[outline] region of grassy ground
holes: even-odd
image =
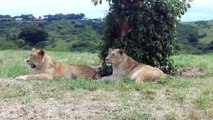
[[[90,80],[82,79],[72,80],[68,79],[43,81],[17,81],[13,79],[15,76],[28,74],[28,69],[24,59],[26,58],[30,51],[7,51],[0,51],[0,119],[52,119],[58,120],[59,119],[98,119],[105,120],[112,119],[121,120],[126,119],[149,120],[209,120],[213,119],[213,70],[212,55],[202,55],[198,56],[192,55],[183,55],[173,56],[174,63],[179,67],[180,71],[188,72],[192,74],[186,74],[175,76],[173,80],[167,78],[161,81],[161,83],[151,83],[147,82],[142,84],[137,84],[132,81],[125,78],[120,81],[112,81]],[[79,64],[83,64],[93,66],[98,66],[100,62],[96,54],[86,53],[47,52],[54,58],[68,63]]]

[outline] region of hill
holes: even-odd
[[[200,39],[199,40],[200,43],[207,44],[211,43],[213,40],[213,20],[209,21],[200,21],[185,23],[191,25],[195,27],[199,30],[199,35],[204,35],[206,36]]]
[[[177,31],[178,33],[177,38],[175,41],[175,52],[178,53],[187,53],[198,54],[212,52],[213,48],[213,20],[209,21],[205,21],[187,22],[180,22],[177,26]]]
[[[40,44],[44,44],[44,48],[48,49],[49,50],[60,50],[81,51],[88,51],[95,52],[97,49],[101,41],[101,37],[99,33],[96,30],[97,27],[99,23],[97,23],[94,25],[92,21],[76,20],[55,20],[53,21],[48,21],[40,23],[32,22],[1,22],[0,27],[0,40],[2,44],[0,46],[1,49],[12,48],[20,48],[27,49],[31,47],[32,47],[23,40],[19,39],[19,34],[26,29],[38,29],[48,33],[48,37],[47,40],[42,43],[33,46],[38,48]]]
[[[1,22],[0,27],[0,39],[1,43],[0,45],[0,49],[29,49],[32,47],[43,47],[46,49],[51,50],[68,51],[66,50],[73,51],[80,51],[96,52],[101,42],[101,37],[104,29],[103,22],[99,21],[94,21],[90,19],[84,20],[80,19],[72,20],[65,20],[53,20],[41,22],[33,22],[35,21],[27,22],[14,22],[16,21],[8,22]],[[187,22],[180,22],[177,26],[177,38],[175,41],[174,49],[175,53],[185,53],[200,54],[210,52],[213,50],[213,20],[209,21],[205,21]],[[19,34],[27,28],[41,30],[49,34],[48,35],[47,40],[39,43],[32,46],[25,41],[19,38]]]

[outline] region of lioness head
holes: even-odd
[[[123,49],[113,49],[109,48],[108,56],[105,58],[105,61],[107,65],[116,65],[120,63],[123,59],[124,51]]]
[[[40,68],[42,66],[43,62],[43,58],[45,54],[44,50],[40,49],[42,50],[38,50],[34,48],[33,47],[31,53],[29,57],[26,61],[28,65],[30,65],[31,68]]]

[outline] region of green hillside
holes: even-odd
[[[204,44],[208,44],[212,42],[213,40],[213,20],[209,21],[204,21],[190,22],[186,23],[189,24],[193,26],[194,26],[199,29],[199,35],[203,35],[205,34],[207,35],[203,38],[198,40],[200,41],[199,42],[203,43]]]
[[[212,52],[213,50],[213,20],[209,21],[205,21],[187,22],[180,22],[177,26],[177,30],[178,34],[175,46],[175,49],[176,53],[189,53],[198,54]]]
[[[0,46],[1,49],[8,48],[22,48],[27,49],[31,47],[26,43],[18,38],[20,32],[27,28],[33,29],[37,29],[42,30],[48,33],[48,37],[46,41],[41,44],[45,44],[45,48],[51,50],[60,50],[81,51],[86,51],[95,52],[98,47],[101,41],[100,36],[94,29],[92,25],[84,21],[78,20],[56,20],[54,21],[50,21],[41,23],[29,22],[1,22],[0,27],[0,40],[2,44]],[[35,47],[37,46],[40,47],[36,44]]]
[[[98,21],[86,20],[53,20],[51,21],[47,21],[39,23],[33,22],[34,21],[28,22],[0,22],[0,49],[29,49],[32,47],[43,47],[48,50],[73,51],[78,51],[97,52],[99,45],[101,42],[101,36],[103,33],[103,22]],[[186,53],[199,54],[211,52],[213,51],[213,20],[209,21],[185,22],[180,22],[177,26],[177,38],[174,45],[174,53]],[[25,41],[19,38],[19,34],[26,29],[37,29],[48,33],[47,40],[44,41],[37,44],[30,45]]]

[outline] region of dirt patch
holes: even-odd
[[[105,94],[105,96],[109,96],[115,94],[113,93],[100,90],[94,91],[76,90],[78,91],[71,91],[65,95],[66,96],[60,98],[52,97],[45,98],[45,99],[38,96],[33,96],[27,95],[26,98],[22,97],[23,98],[0,98],[0,119],[11,119],[9,120],[16,119],[21,120],[25,119],[42,120],[46,119],[57,120],[62,120],[66,119],[75,120],[86,120],[99,119],[104,118],[105,114],[109,114],[115,111],[119,111],[118,110],[123,107],[119,106],[116,102],[111,101],[111,99],[102,98],[98,98],[97,95]]]
[[[183,76],[192,77],[199,76],[201,72],[201,69],[199,68],[189,68],[191,69],[187,69],[183,70],[182,74]]]

